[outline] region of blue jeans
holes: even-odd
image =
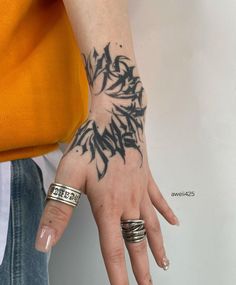
[[[7,241],[3,262],[0,267],[0,285],[48,285],[48,268],[49,254],[43,253],[36,250],[34,246],[35,242],[36,234],[44,205],[45,193],[43,186],[43,179],[41,170],[37,164],[30,158],[26,159],[22,159],[11,161],[11,199],[10,214]]]

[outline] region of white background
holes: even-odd
[[[129,0],[134,43],[139,71],[149,98],[146,127],[150,164],[155,178],[162,192],[180,219],[181,227],[171,226],[160,217],[166,248],[171,264],[169,271],[165,272],[156,265],[150,252],[150,263],[154,284],[203,285],[236,285],[236,131],[236,0],[146,0]],[[70,225],[59,244],[53,249],[50,267],[51,285],[104,285],[109,284],[99,247],[97,229],[93,219],[87,199],[83,195],[79,206],[75,211]],[[171,192],[195,191],[195,197],[172,197]],[[129,269],[131,285],[136,285],[127,257],[127,265]]]

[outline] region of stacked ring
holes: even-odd
[[[122,233],[124,240],[128,242],[135,243],[141,242],[145,238],[146,234],[146,230],[144,226],[144,220],[135,220],[128,219],[130,220],[121,220],[121,227]]]

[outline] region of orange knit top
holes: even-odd
[[[88,116],[88,85],[82,57],[74,36],[71,26],[62,1],[58,0],[5,0],[0,2],[0,132],[0,161],[4,161],[41,155],[57,148],[59,142],[70,142],[76,130]]]

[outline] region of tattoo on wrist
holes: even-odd
[[[139,152],[141,159],[140,168],[142,165],[143,157],[142,146],[146,106],[143,102],[144,90],[140,77],[134,75],[134,71],[135,67],[127,56],[121,55],[112,56],[109,49],[110,41],[104,48],[103,53],[99,54],[95,48],[87,57],[83,54],[85,64],[85,68],[90,88],[92,89],[99,79],[100,90],[96,93],[92,93],[92,96],[98,96],[104,94],[112,98],[111,108],[107,111],[110,117],[109,122],[101,130],[99,124],[95,119],[89,119],[78,129],[74,139],[67,153],[75,147],[80,146],[82,151],[81,155],[89,152],[91,157],[90,162],[95,161],[98,178],[99,180],[103,178],[107,171],[110,158],[115,155],[119,155],[125,163],[126,148],[132,148]]]

